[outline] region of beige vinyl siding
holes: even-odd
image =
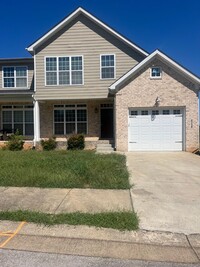
[[[105,80],[100,80],[100,54],[116,54],[116,80],[136,64],[144,58],[126,45],[109,34],[83,16],[81,15],[72,23],[64,28],[36,51],[36,99],[75,99],[106,98],[108,97],[108,88],[115,80],[115,79]],[[84,84],[76,86],[77,85],[68,86],[70,85],[60,86],[45,86],[45,57],[52,56],[78,56],[82,55],[84,64],[83,73],[84,79]]]
[[[27,66],[28,68],[28,89],[34,90],[33,78],[34,70],[33,71],[34,67],[33,61],[32,63],[28,62],[28,64],[26,61],[22,62],[13,62],[7,61],[9,62],[4,61],[6,62],[0,62],[0,90],[9,91],[17,90],[21,88],[3,88],[3,67],[10,66]]]

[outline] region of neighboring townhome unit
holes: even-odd
[[[177,151],[181,150],[194,151],[198,146],[198,94],[200,83],[200,79],[185,69],[158,50],[149,55],[146,51],[131,42],[83,9],[78,8],[54,27],[27,48],[33,58],[15,59],[0,59],[0,70],[2,74],[0,84],[1,125],[2,133],[10,133],[18,130],[28,140],[33,140],[34,147],[43,138],[48,138],[54,135],[61,141],[65,141],[68,136],[74,133],[84,133],[87,143],[95,146],[101,138],[112,141],[116,149],[121,151],[156,150],[162,150]]]
[[[34,62],[32,58],[25,58],[23,59],[0,59],[0,70],[2,79],[0,79],[0,98],[1,110],[0,114],[1,132],[1,137],[3,140],[3,133],[11,133],[17,130],[24,135],[26,139],[32,140],[34,137],[34,130],[33,107],[33,98],[32,96],[34,92],[33,76],[34,74]]]

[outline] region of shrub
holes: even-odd
[[[85,139],[83,134],[72,134],[74,135],[70,136],[67,142],[67,149],[70,150],[83,150],[85,146]]]
[[[56,148],[57,144],[56,139],[55,141],[55,137],[51,137],[53,138],[49,138],[48,140],[41,140],[41,144],[43,149],[44,150],[48,151],[53,150]]]
[[[15,134],[11,134],[9,137],[9,142],[8,140],[7,148],[12,151],[19,151],[23,149],[24,142],[23,140],[23,136],[19,134],[19,133],[18,129]]]

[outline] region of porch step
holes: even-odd
[[[96,152],[99,153],[113,153],[114,151],[114,145],[112,142],[112,144],[108,142],[106,143],[107,142],[103,143],[99,143],[99,140],[96,148]],[[100,140],[103,141],[108,141],[106,140]]]
[[[98,144],[110,144],[114,145],[114,140],[112,139],[99,139],[98,142]]]

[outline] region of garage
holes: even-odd
[[[175,108],[156,108],[150,109],[146,108],[138,109],[130,108],[129,111],[128,136],[128,150],[131,151],[180,151],[184,150],[184,134],[183,127],[184,109],[177,107]]]

